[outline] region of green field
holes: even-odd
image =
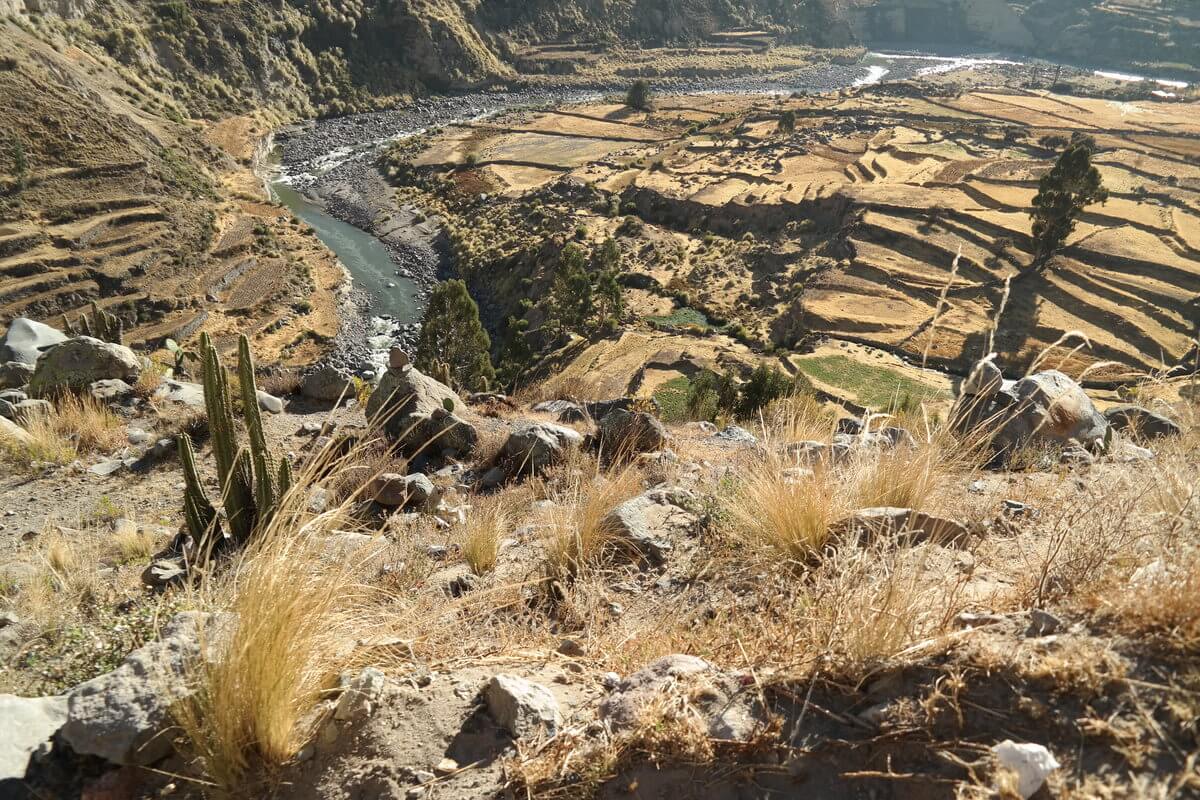
[[[943,391],[908,377],[892,369],[865,364],[841,355],[833,355],[797,359],[793,362],[799,370],[814,380],[843,391],[861,405],[878,410],[891,408],[898,402],[917,403],[923,401],[944,399],[949,396]]]

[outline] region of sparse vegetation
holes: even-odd
[[[625,103],[628,107],[636,110],[649,111],[651,102],[651,89],[648,81],[639,78],[631,84],[626,94]]]
[[[443,371],[442,364],[449,367],[450,381],[454,386],[473,391],[485,391],[496,376],[489,355],[491,343],[479,320],[478,306],[471,297],[464,280],[452,279],[439,284],[430,297],[416,350],[415,362],[418,368],[432,375]]]

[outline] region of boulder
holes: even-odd
[[[753,680],[743,680],[740,676],[722,671],[706,661],[695,656],[675,654],[663,657],[620,681],[599,705],[599,716],[616,732],[636,727],[645,710],[663,695],[674,694],[678,704],[686,707],[685,713],[694,713],[705,722],[710,736],[723,741],[745,741],[751,738],[765,719],[756,696],[758,691]]]
[[[1001,459],[1008,458],[1022,447],[1041,444],[1063,446],[1074,443],[1091,452],[1103,447],[1109,430],[1108,423],[1078,383],[1057,370],[1047,370],[1024,378],[997,392],[981,418],[989,420],[992,451]]]
[[[539,473],[548,467],[565,459],[568,454],[582,445],[583,436],[573,429],[549,423],[529,423],[517,426],[509,435],[502,448],[500,458],[506,474],[511,478],[521,474]]]
[[[562,723],[562,717],[557,700],[551,691],[545,687],[514,675],[501,673],[494,676],[484,689],[484,699],[488,710],[499,726],[517,738],[541,732],[554,736]]]
[[[305,397],[316,400],[333,402],[342,399],[350,399],[356,397],[356,391],[350,373],[346,370],[331,364],[327,364],[319,367],[305,376],[301,384],[301,394]]]
[[[120,402],[130,397],[134,391],[133,387],[121,379],[107,379],[93,382],[89,388],[89,392],[94,399],[103,403]]]
[[[203,387],[199,384],[169,379],[164,379],[154,393],[155,398],[177,403],[190,407],[203,408],[205,404],[204,399]],[[276,414],[282,413],[284,409],[283,400],[262,390],[257,390],[256,395],[260,409],[269,413]]]
[[[13,414],[12,420],[27,424],[31,420],[48,417],[53,413],[53,406],[49,401],[41,399],[26,399],[12,405]]]
[[[399,369],[389,368],[368,401],[365,410],[368,422],[378,426],[408,454],[450,451],[462,455],[472,452],[479,439],[476,427],[456,412],[466,408],[461,399],[452,389],[409,365]]]
[[[616,408],[600,419],[598,434],[601,447],[608,455],[629,456],[639,453],[658,451],[665,447],[668,435],[662,423],[649,413]]]
[[[119,379],[131,384],[136,382],[142,370],[142,363],[128,347],[84,336],[80,336],[65,341],[42,354],[37,361],[34,373],[29,382],[30,393],[34,395],[45,395],[68,389],[81,390],[88,388],[94,382],[109,379]]]
[[[1148,440],[1182,435],[1182,428],[1177,423],[1163,415],[1137,405],[1118,405],[1105,410],[1104,416],[1110,426],[1117,430],[1139,439]]]
[[[903,537],[909,543],[930,541],[941,545],[955,545],[965,542],[970,536],[970,530],[963,524],[957,521],[906,508],[888,507],[873,507],[859,510],[830,527],[835,537],[857,537],[864,542],[885,538]]]
[[[171,753],[174,721],[169,707],[191,693],[187,683],[187,670],[201,654],[201,637],[208,646],[228,620],[197,612],[178,613],[165,627],[159,639],[131,652],[116,669],[75,687],[67,696],[67,719],[60,734],[76,753],[98,756],[120,765],[148,765]]]
[[[34,442],[33,438],[26,430],[15,423],[0,415],[0,440],[13,443],[19,446],[31,446]]]
[[[434,485],[427,476],[421,473],[402,475],[395,473],[383,473],[374,479],[369,490],[369,497],[381,505],[392,507],[424,508],[429,505],[436,492]]]
[[[0,363],[19,362],[28,365],[35,365],[42,351],[67,340],[67,336],[57,329],[24,317],[13,320],[4,336],[0,341]]]
[[[664,564],[674,548],[671,540],[672,534],[685,533],[697,522],[696,517],[681,506],[687,499],[687,492],[655,489],[621,503],[602,520],[601,526],[614,540],[619,555],[643,560],[654,567]]]
[[[34,366],[20,361],[11,361],[0,364],[0,390],[11,389],[18,389],[27,385],[34,372]]]
[[[4,721],[0,728],[0,788],[8,781],[23,781],[32,758],[49,751],[52,738],[67,719],[67,697],[61,696],[27,698],[6,694],[0,694],[0,720]]]

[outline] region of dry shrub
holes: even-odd
[[[473,573],[481,576],[494,570],[498,555],[500,542],[510,531],[513,516],[508,503],[502,494],[486,498],[479,498],[473,503],[465,525],[466,530],[461,547],[463,559],[470,567]]]
[[[830,526],[850,510],[846,488],[841,476],[817,463],[811,474],[789,474],[786,470],[791,466],[775,455],[769,455],[746,469],[732,489],[729,507],[734,536],[759,551],[769,548],[796,562],[807,563],[818,557],[827,544]]]
[[[270,768],[286,762],[313,733],[302,724],[334,676],[348,663],[350,643],[366,623],[354,615],[365,597],[355,582],[355,566],[344,559],[324,559],[319,532],[324,517],[302,524],[297,512],[280,514],[230,566],[227,573],[198,589],[197,605],[207,611],[235,613],[234,623],[207,647],[209,659],[200,659],[190,667],[188,678],[194,685],[194,693],[176,707],[177,720],[207,776],[223,788],[232,790],[258,761]],[[307,494],[302,490],[290,493],[290,506]]]
[[[171,368],[150,359],[148,365],[140,372],[137,380],[132,388],[134,395],[144,400],[148,400],[152,398]]]
[[[384,473],[407,474],[407,459],[397,453],[394,447],[384,437],[376,437],[367,440],[355,447],[347,457],[341,460],[332,478],[328,483],[335,503],[343,503],[353,500],[371,499],[364,494],[373,480]]]
[[[140,526],[125,526],[114,532],[111,538],[111,546],[118,560],[122,563],[142,562],[148,560],[158,549],[162,543],[158,541],[150,531]]]
[[[858,507],[886,506],[923,509],[939,486],[952,476],[970,473],[979,467],[978,449],[943,430],[931,431],[923,438],[917,438],[914,446],[902,446],[885,450],[867,450],[854,458],[847,469],[847,482],[853,485],[852,503]]]
[[[0,455],[11,464],[23,470],[32,470],[43,464],[63,465],[75,460],[78,451],[76,443],[62,436],[57,429],[53,421],[52,415],[37,414],[25,422],[24,429],[30,436],[29,440],[20,440],[0,435]]]
[[[828,442],[831,438],[837,423],[836,414],[811,393],[801,393],[796,395],[773,401],[762,414],[765,439],[787,443],[806,440]]]
[[[120,418],[102,403],[87,395],[66,394],[54,401],[54,411],[49,418],[53,428],[61,438],[75,440],[80,452],[109,452],[122,446],[125,441],[124,425]]]
[[[606,474],[592,463],[592,471],[586,467],[566,468],[565,482],[550,493],[557,504],[552,513],[551,531],[547,545],[547,567],[549,575],[560,578],[574,578],[587,568],[601,563],[614,539],[615,532],[607,521],[608,514],[620,503],[636,494],[641,489],[641,476],[636,468],[628,465],[618,467]]]

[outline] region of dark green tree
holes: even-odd
[[[796,115],[795,111],[789,109],[781,113],[777,124],[777,128],[779,132],[785,135],[789,135],[795,132]]]
[[[439,284],[432,293],[425,313],[416,351],[415,364],[422,372],[431,373],[439,370],[439,365],[447,365],[454,385],[458,388],[470,391],[481,391],[486,389],[495,376],[489,353],[490,339],[480,322],[477,304],[471,297],[463,280],[453,279]]]
[[[705,369],[689,382],[686,404],[687,415],[692,419],[714,420],[720,414],[732,415],[737,409],[739,397],[739,386],[731,372],[727,371],[721,374]]]
[[[799,394],[812,387],[804,376],[791,377],[784,373],[777,367],[760,363],[753,371],[749,379],[741,388],[741,395],[737,409],[738,415],[742,417],[752,417],[774,400]]]
[[[639,78],[632,83],[627,92],[625,103],[628,107],[639,110],[646,111],[650,111],[651,95],[651,91],[649,83],[644,79]]]
[[[599,247],[593,250],[592,257],[593,270],[592,279],[594,289],[594,304],[599,325],[616,324],[623,310],[623,298],[618,278],[621,268],[621,255],[619,247],[613,237],[608,237]]]
[[[1087,205],[1106,202],[1108,195],[1099,172],[1090,162],[1095,149],[1095,140],[1085,136],[1076,136],[1059,157],[1054,167],[1041,178],[1038,193],[1034,199],[1030,215],[1033,221],[1034,255],[1034,268],[1042,269],[1062,246],[1075,227],[1078,217]]]
[[[583,249],[576,244],[567,244],[560,253],[551,294],[553,309],[562,325],[571,330],[581,330],[585,328],[594,314],[593,283],[589,270],[588,258]]]

